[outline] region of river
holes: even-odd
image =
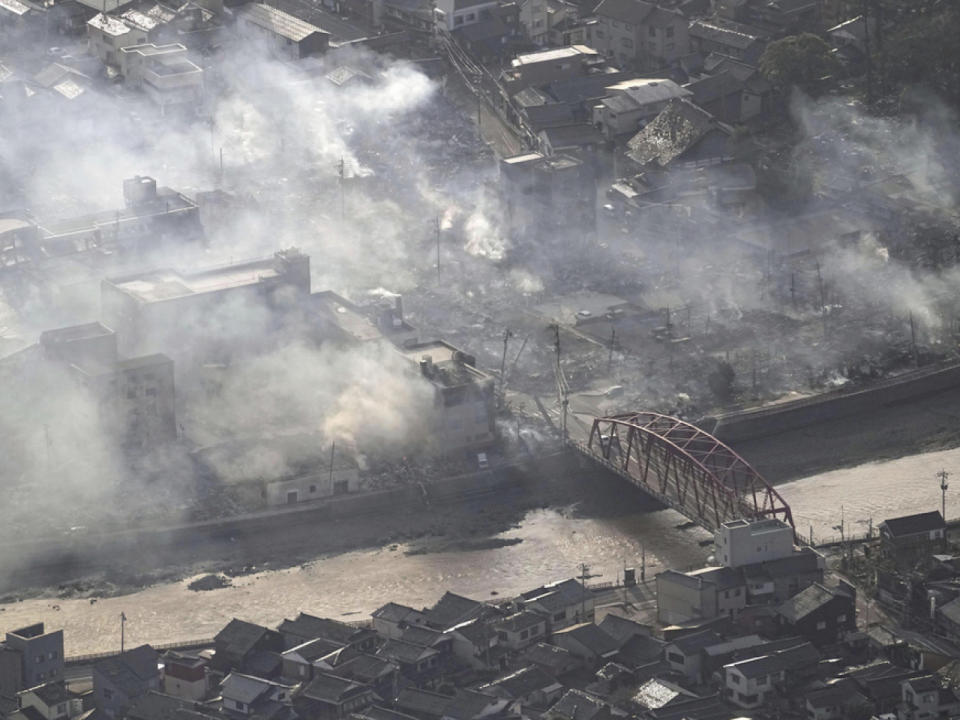
[[[132,645],[144,642],[159,643],[212,637],[232,616],[272,626],[300,611],[348,620],[365,618],[375,608],[390,600],[420,607],[432,604],[446,589],[481,600],[510,596],[539,585],[579,574],[578,564],[587,563],[594,582],[615,581],[625,565],[639,568],[645,554],[648,580],[666,567],[685,569],[704,563],[710,550],[699,543],[709,537],[702,529],[685,527],[683,518],[671,511],[633,512],[615,517],[583,518],[563,510],[543,509],[528,512],[518,526],[495,537],[523,540],[516,544],[480,550],[406,554],[403,544],[321,557],[305,565],[235,578],[232,587],[202,592],[188,590],[189,580],[160,584],[132,594],[96,600],[36,598],[0,606],[0,629],[6,630],[42,620],[50,627],[64,627],[67,655],[104,651],[118,646],[120,613],[127,615],[127,641]],[[778,488],[793,510],[797,526],[805,534],[811,526],[819,539],[840,533],[832,528],[840,523],[841,506],[848,532],[863,533],[871,518],[876,526],[883,518],[940,508],[940,493],[935,472],[960,468],[959,448],[822,473],[785,484]],[[960,474],[948,499],[948,516],[960,486]]]

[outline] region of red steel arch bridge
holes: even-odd
[[[714,532],[722,523],[737,519],[757,519],[777,517],[793,527],[794,523],[790,507],[773,487],[737,453],[716,438],[693,425],[675,418],[651,412],[639,412],[594,419],[587,443],[571,442],[577,449],[706,529]]]

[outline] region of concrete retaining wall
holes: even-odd
[[[698,424],[721,440],[729,443],[773,435],[811,425],[873,410],[883,406],[911,400],[915,398],[960,386],[960,364],[922,369],[852,390],[843,390],[790,402],[703,418]]]

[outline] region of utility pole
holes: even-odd
[[[498,400],[498,405],[502,408],[504,403],[506,360],[509,339],[513,337],[513,332],[508,328],[504,330],[503,341],[503,350],[500,369]]]
[[[345,219],[344,199],[345,187],[344,189],[345,173],[345,162],[343,157],[341,156],[338,165],[339,186],[340,192],[340,212],[341,220]]]
[[[820,304],[820,309],[822,318],[824,338],[827,336],[827,322],[826,311],[825,292],[819,260],[816,263],[816,267]]]
[[[329,480],[330,492],[333,493],[334,489],[333,483],[334,469],[335,445],[335,440],[331,445],[331,450],[329,472]]]
[[[125,624],[127,620],[124,612],[121,612],[121,655],[124,651],[125,643]]]
[[[612,368],[613,353],[616,340],[616,332],[614,326],[611,329],[611,335],[609,347],[608,358],[608,374],[611,372]]]
[[[585,610],[587,591],[586,582],[590,568],[585,563],[581,563],[579,567],[581,571],[580,579],[582,584],[582,594],[581,613],[580,622],[586,622],[586,608]]]
[[[641,570],[640,574],[641,578],[641,582],[645,582],[646,564],[645,551],[645,547],[642,543],[641,548]]]
[[[915,324],[912,312],[909,312],[909,321],[911,337],[911,345],[913,358],[915,367],[919,367],[919,361],[916,340],[916,331]]]
[[[945,522],[946,522],[946,514],[945,510],[946,492],[949,486],[948,485],[947,480],[950,474],[944,469],[940,470],[936,476],[940,481],[940,487],[942,495],[942,515]]]
[[[791,304],[793,309],[796,310],[796,297],[795,293],[796,289],[795,284],[795,273],[791,271],[790,280],[790,288]]]
[[[441,237],[441,220],[439,215],[437,215],[435,221],[435,230],[436,250],[437,270],[438,280],[441,272],[441,257],[440,253],[441,249],[441,245],[440,241]]]

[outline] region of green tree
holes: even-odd
[[[837,72],[839,64],[832,54],[829,46],[818,36],[808,33],[791,36],[770,43],[759,60],[759,70],[770,82],[779,87],[784,88],[796,85],[803,87]]]

